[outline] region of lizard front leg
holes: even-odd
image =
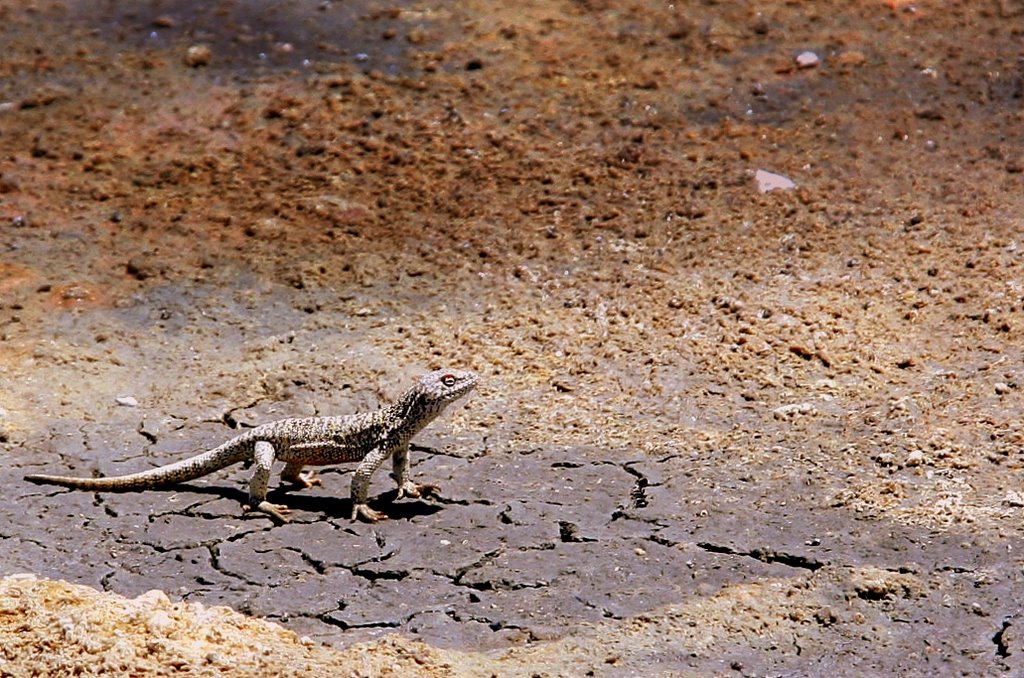
[[[283,523],[288,522],[288,518],[284,515],[291,512],[286,506],[269,503],[266,499],[267,491],[272,468],[275,458],[275,451],[273,445],[266,441],[256,441],[253,455],[254,471],[250,480],[249,491],[249,503],[246,508],[252,511],[259,511],[267,514],[277,521]]]
[[[416,498],[441,491],[437,484],[419,484],[412,481],[409,477],[409,447],[407,443],[393,453],[393,470],[392,477],[397,484],[398,488],[396,499],[400,499],[406,496]]]
[[[386,514],[374,510],[368,507],[367,500],[370,481],[373,474],[390,454],[390,450],[384,447],[379,447],[370,451],[363,459],[354,472],[351,485],[351,493],[352,509],[351,520],[355,520],[360,516],[370,522],[376,522],[387,518]]]

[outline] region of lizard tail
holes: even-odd
[[[252,452],[247,445],[239,445],[237,441],[230,441],[223,445],[187,459],[171,464],[128,475],[108,477],[91,478],[36,474],[26,475],[25,479],[33,483],[56,485],[77,489],[97,491],[134,491],[170,485],[196,479],[250,458]]]

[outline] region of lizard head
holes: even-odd
[[[443,369],[424,374],[419,380],[419,391],[424,403],[430,408],[440,412],[444,407],[469,393],[478,384],[479,376],[470,371]]]

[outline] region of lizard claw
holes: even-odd
[[[271,503],[265,500],[244,506],[246,511],[254,511],[261,512],[266,514],[279,523],[287,523],[289,520],[286,514],[291,514],[291,509],[284,505]]]
[[[309,472],[300,473],[293,476],[286,476],[282,475],[282,480],[295,485],[302,489],[307,489],[316,486],[323,486],[322,480],[319,476],[316,471],[307,471]]]
[[[418,498],[439,493],[441,488],[438,485],[430,483],[419,484],[411,481],[407,481],[399,487],[396,499],[400,499],[406,496],[413,498]]]
[[[388,519],[388,515],[370,508],[367,504],[359,503],[354,503],[351,516],[351,520],[355,521],[357,517],[361,517],[368,522],[376,522]]]

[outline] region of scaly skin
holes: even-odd
[[[85,478],[37,474],[25,476],[31,482],[94,491],[137,491],[167,486],[198,478],[243,461],[253,461],[255,468],[250,482],[248,509],[263,512],[280,522],[287,522],[288,507],[268,502],[266,497],[272,465],[276,461],[286,462],[281,474],[282,480],[305,487],[321,483],[312,473],[302,474],[302,467],[309,465],[318,466],[359,461],[351,482],[352,520],[360,517],[372,523],[387,517],[367,506],[367,497],[371,477],[386,459],[392,458],[394,478],[398,486],[398,498],[405,496],[417,497],[439,490],[436,485],[414,483],[408,476],[408,454],[411,438],[442,413],[446,406],[469,393],[478,383],[478,376],[470,371],[438,370],[425,375],[393,404],[373,412],[342,416],[285,419],[255,427],[209,451],[175,463],[133,474],[113,477]]]

